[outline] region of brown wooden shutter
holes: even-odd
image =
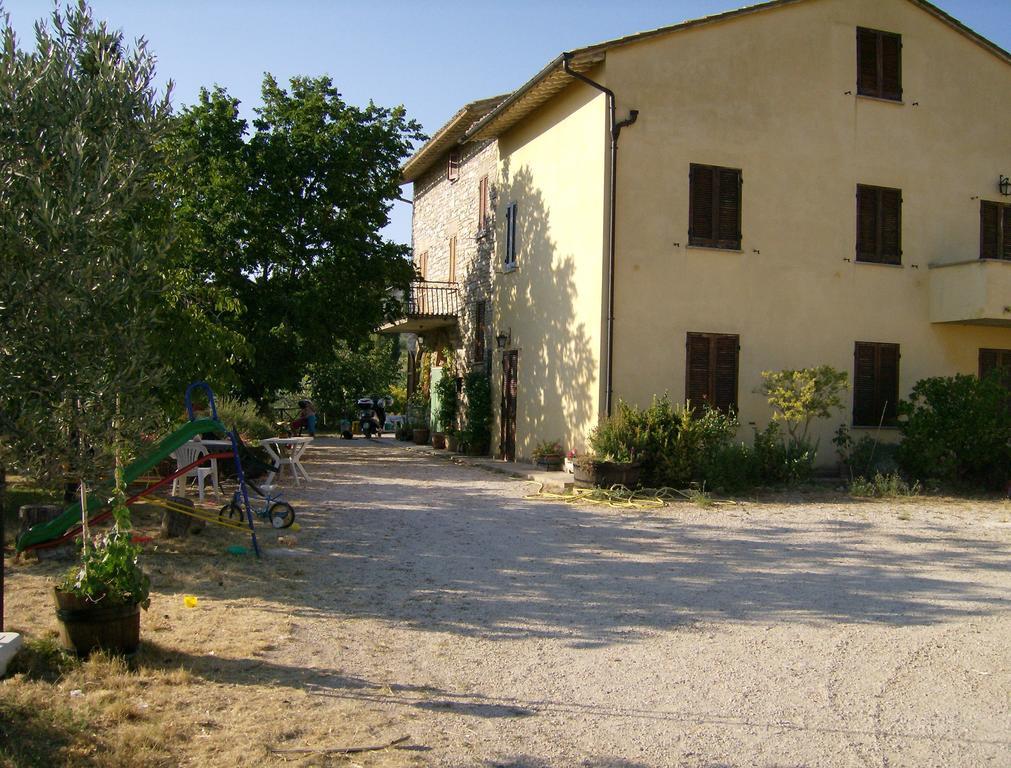
[[[999,361],[1000,355],[998,350],[992,349],[979,349],[979,378],[985,378],[988,374],[999,366]]]
[[[880,250],[882,263],[901,264],[901,191],[892,189],[880,189],[880,215],[881,239]]]
[[[1011,260],[1011,205],[1003,205],[1000,225],[999,237],[1001,245],[999,252],[1000,259]]]
[[[878,76],[877,35],[873,30],[857,28],[857,82],[858,94],[867,95],[878,95]]]
[[[686,399],[692,408],[701,409],[705,403],[712,405],[710,397],[711,338],[707,334],[687,333],[687,350]]]
[[[717,238],[719,247],[740,248],[741,240],[741,174],[739,170],[721,168],[717,170],[718,186],[718,217]]]
[[[858,185],[857,190],[857,259],[861,261],[875,261],[879,259],[877,242],[878,224],[878,197],[876,188]]]
[[[980,259],[993,259],[998,258],[998,253],[1000,218],[1001,213],[999,204],[987,201],[981,201],[981,234]]]
[[[866,343],[857,342],[855,346],[854,364],[853,405],[853,426],[876,426],[877,420],[874,414],[875,406],[875,372],[876,362],[875,345]]]
[[[691,165],[690,182],[691,191],[690,200],[690,219],[689,242],[696,245],[705,245],[710,244],[715,240],[714,199],[715,194],[713,169],[708,166]]]
[[[456,283],[457,261],[457,238],[455,235],[450,238],[448,248],[448,282],[452,283]]]
[[[877,385],[877,400],[875,404],[875,419],[881,419],[881,415],[884,414],[883,424],[889,426],[895,424],[897,416],[897,405],[899,394],[899,346],[895,344],[881,344],[877,346],[878,358]]]
[[[479,181],[478,198],[479,196],[478,217],[478,229],[483,230],[487,227],[488,221],[488,176],[483,176]]]
[[[715,361],[713,404],[717,408],[725,412],[736,411],[737,407],[739,338],[735,335],[722,335],[715,338]]]
[[[880,33],[881,80],[880,85],[880,97],[889,99],[900,100],[902,95],[901,80],[901,36],[894,34]]]

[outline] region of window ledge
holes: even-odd
[[[502,273],[511,273],[517,271],[517,264],[513,263],[509,264],[503,266]]]
[[[906,103],[901,99],[894,99],[886,97],[876,96],[856,93],[856,98],[860,99],[864,99],[872,101],[892,104],[897,105],[903,105]]]
[[[898,425],[894,426],[884,425],[880,426],[876,425],[871,426],[865,425],[851,425],[851,429],[868,430],[879,430],[893,432],[898,432],[900,428]]]
[[[731,248],[716,246],[711,246],[695,244],[690,244],[684,247],[688,250],[695,250],[716,251],[728,253],[744,253],[743,248]]]
[[[864,265],[878,267],[886,267],[896,269],[904,269],[905,265],[901,263],[897,264],[870,261],[857,259],[853,259],[853,264],[858,265]]]

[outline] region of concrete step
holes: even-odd
[[[8,665],[23,645],[23,638],[17,633],[5,632],[0,634],[0,679],[5,675]]]

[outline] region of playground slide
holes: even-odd
[[[227,430],[220,422],[212,419],[197,419],[186,424],[163,439],[146,455],[137,459],[124,469],[124,481],[128,484],[135,481],[153,468],[178,448],[198,435],[209,432],[226,434]],[[69,506],[55,519],[32,527],[17,539],[16,548],[17,552],[58,539],[81,521],[81,511],[79,501]],[[90,493],[88,502],[89,514],[106,506],[107,500],[102,491],[111,489],[113,484],[105,484]]]

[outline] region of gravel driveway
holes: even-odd
[[[517,766],[1011,766],[1011,617],[1009,613],[1011,509],[1007,504],[926,500],[748,503],[702,508],[686,504],[646,513],[527,500],[532,485],[459,465],[389,440],[368,443],[319,440],[307,455],[312,485],[291,495],[301,508],[298,541],[307,583],[292,599],[291,638],[276,660],[305,667],[309,693],[351,702],[386,720],[391,735],[410,734],[412,748],[356,756],[360,765]]]

